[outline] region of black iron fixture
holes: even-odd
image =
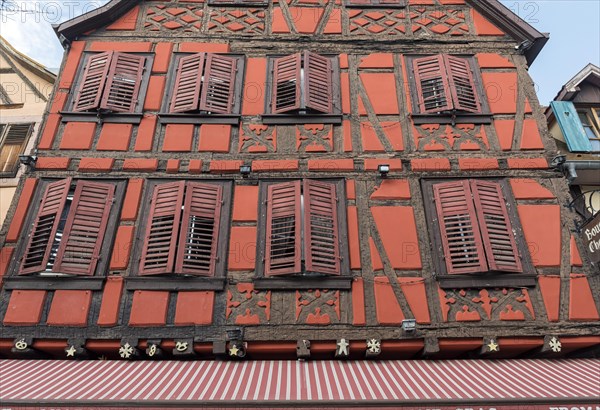
[[[388,164],[382,164],[377,166],[379,167],[377,168],[379,173],[382,178],[386,178],[390,170],[390,165]]]
[[[250,165],[241,165],[240,168],[240,174],[241,174],[243,178],[248,178],[252,170]]]
[[[37,161],[37,156],[33,155],[19,155],[19,159],[20,163],[27,166],[31,168],[34,168]]]

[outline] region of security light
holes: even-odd
[[[31,167],[34,167],[37,161],[37,156],[31,155],[19,155],[19,160],[21,164]]]
[[[408,332],[414,332],[416,329],[416,320],[414,319],[406,319],[402,321],[402,327],[403,331]]]
[[[250,165],[241,165],[240,168],[240,174],[244,177],[242,178],[246,178],[250,175],[251,171],[252,170]]]
[[[380,164],[382,165],[378,165],[378,172],[379,172],[381,177],[384,178],[386,177],[390,170],[390,165],[388,164]]]

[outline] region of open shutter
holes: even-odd
[[[444,60],[442,55],[436,55],[422,58],[415,58],[413,61],[413,69],[417,91],[419,110],[420,114],[435,113],[452,109],[451,93],[448,79],[445,72]]]
[[[336,185],[332,183],[310,180],[304,180],[304,219],[305,267],[307,272],[313,272],[338,275],[341,273],[340,266],[339,231],[337,212],[337,202]]]
[[[148,219],[140,264],[139,274],[144,275],[172,273],[174,268],[175,255],[183,201],[185,181],[171,183],[166,183],[155,186]]]
[[[84,69],[83,75],[77,91],[74,97],[73,111],[77,112],[90,110],[99,108],[101,98],[108,74],[113,54],[113,52],[105,52],[96,54],[90,56]]]
[[[33,127],[33,124],[12,124],[7,126],[6,134],[3,139],[3,129],[0,127],[0,173],[12,173],[16,171],[19,163],[19,156],[22,152]]]
[[[550,105],[555,116],[570,152],[592,152],[592,145],[583,126],[578,113],[572,101],[552,101]]]
[[[333,109],[332,65],[329,58],[313,53],[306,51],[304,55],[305,96],[306,102],[305,101],[306,108],[310,108],[323,113],[332,113]]]
[[[118,112],[134,112],[137,102],[146,58],[142,56],[115,52],[112,61],[108,75],[107,85],[102,100],[100,108]]]
[[[300,91],[302,57],[300,53],[295,54],[275,59],[273,63],[272,99],[271,100],[272,108],[271,113],[282,113],[294,110],[300,109],[301,105],[301,89]]]
[[[65,226],[53,270],[53,272],[83,275],[93,275],[96,267],[107,226],[115,190],[115,186],[111,184],[100,183],[85,181],[80,181],[77,185],[73,200]]]
[[[170,104],[170,112],[175,113],[197,110],[199,105],[205,54],[203,52],[186,56],[180,58],[178,64],[174,89]]]
[[[473,202],[469,181],[464,181],[433,184],[434,199],[436,207],[445,261],[448,274],[459,274],[484,272],[488,270],[482,239],[477,220],[477,214]]]
[[[215,276],[219,227],[222,202],[222,189],[221,185],[190,182],[187,187],[183,216],[181,227],[175,273]]]
[[[265,276],[299,273],[301,269],[301,188],[300,181],[289,182],[269,185],[267,196],[266,246],[265,255]]]
[[[207,54],[206,65],[204,76],[204,86],[203,84],[200,105],[200,110],[206,111],[219,114],[227,114],[233,112],[234,96],[234,88],[237,69],[237,59],[215,54]]]
[[[475,206],[478,216],[479,224],[490,270],[514,272],[522,272],[522,266],[514,235],[507,210],[505,200],[499,183],[486,181],[472,180],[471,184]]]
[[[455,109],[470,112],[477,113],[481,113],[481,106],[479,97],[469,62],[467,59],[448,55],[444,55],[446,70],[449,80],[451,93]]]
[[[29,240],[25,250],[23,260],[19,274],[24,274],[40,272],[45,270],[48,263],[52,247],[58,228],[63,210],[65,206],[71,183],[71,178],[68,178],[48,184],[36,218],[32,228]]]

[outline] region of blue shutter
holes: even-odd
[[[553,101],[550,104],[561,130],[567,144],[570,152],[588,152],[592,151],[591,143],[586,134],[577,112],[573,103],[569,101]]]

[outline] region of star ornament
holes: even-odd
[[[234,344],[229,350],[229,355],[232,356],[237,356],[240,350],[239,349],[237,346],[237,345]]]
[[[126,359],[129,359],[132,355],[134,351],[133,347],[128,343],[124,344],[126,345],[121,346],[121,347],[119,350],[119,354],[122,358]]]
[[[552,351],[556,353],[560,352],[562,349],[562,345],[560,341],[556,337],[552,337],[552,338],[549,343],[549,345]]]
[[[489,344],[487,344],[487,346],[490,352],[498,352],[499,350],[499,346],[496,342],[495,340],[491,340]]]
[[[76,350],[75,346],[71,345],[69,349],[66,350],[66,356],[69,357],[75,357]]]
[[[381,343],[376,339],[371,339],[367,341],[367,348],[370,353],[379,353],[381,350]]]

